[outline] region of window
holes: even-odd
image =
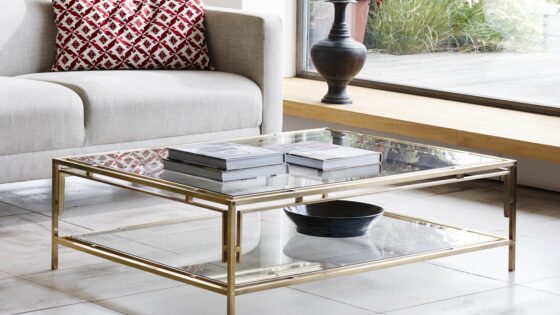
[[[538,112],[560,115],[560,0],[371,0],[358,0],[356,4],[350,5],[347,14],[353,38],[364,43],[369,51],[366,65],[357,77],[356,84],[404,92]],[[333,19],[333,5],[323,0],[301,0],[299,4],[300,15],[299,74],[305,77],[318,77],[308,53],[312,43],[327,36]]]

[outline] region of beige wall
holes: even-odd
[[[204,0],[205,4],[209,6],[223,7],[228,8],[237,9],[241,9],[243,0]]]

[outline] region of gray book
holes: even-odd
[[[267,148],[274,150],[278,150],[286,153],[286,162],[297,165],[309,167],[325,171],[330,170],[360,166],[381,163],[381,153],[379,152],[356,148],[314,141],[302,142],[286,144],[267,146]]]
[[[227,171],[215,168],[208,167],[172,160],[163,160],[164,169],[186,174],[223,182],[235,181],[267,176],[283,174],[287,174],[287,164],[285,163],[241,169]]]
[[[261,147],[257,147],[230,142],[215,142],[211,143],[203,143],[169,148],[169,159],[216,168],[224,170],[233,170],[285,163],[285,158],[283,153]]]

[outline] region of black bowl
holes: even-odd
[[[358,202],[341,200],[335,201],[324,202],[306,205],[301,205],[283,208],[288,217],[295,223],[298,232],[307,235],[323,237],[332,237],[336,238],[355,237],[361,236],[366,234],[373,223],[383,215],[383,208],[370,204]]]

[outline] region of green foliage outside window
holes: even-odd
[[[531,39],[539,30],[540,22],[535,14],[528,12],[528,1],[519,0],[385,0],[372,3],[370,7],[370,16],[366,33],[365,45],[370,49],[391,54],[409,54],[428,53],[446,51],[469,52],[501,51],[506,43],[514,42],[518,45],[530,46]]]

